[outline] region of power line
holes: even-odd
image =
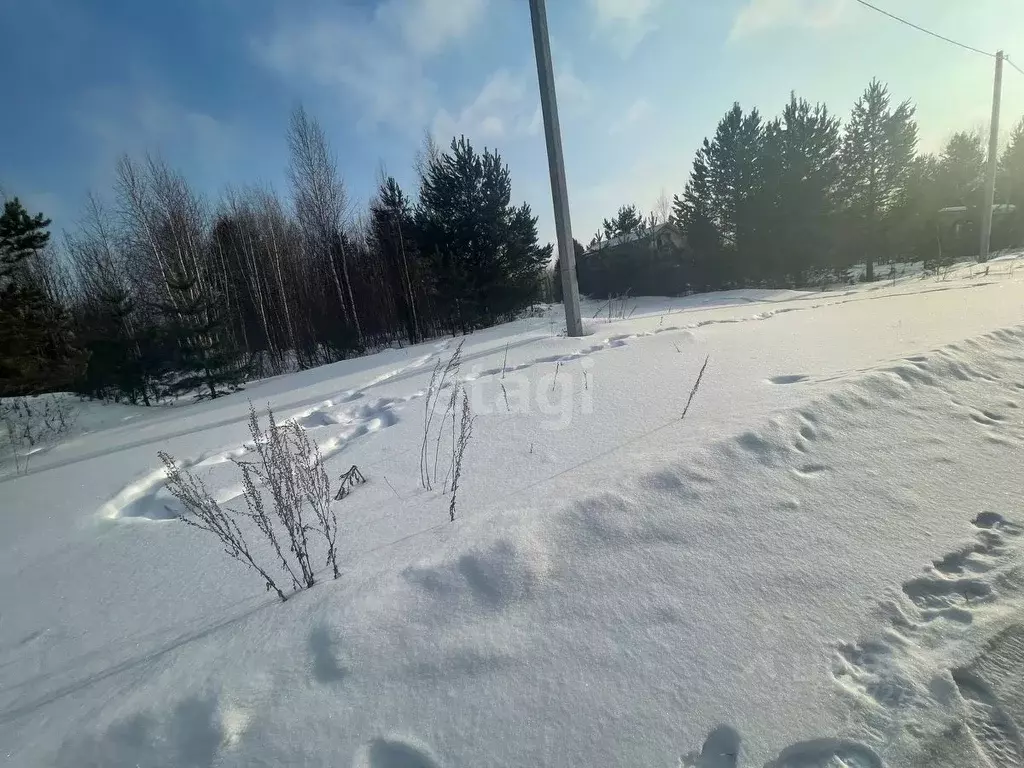
[[[1013,62],[1009,57],[1005,57],[1004,60],[1007,63],[1018,72],[1024,76],[1024,69],[1022,69]]]
[[[895,15],[864,0],[855,0],[860,4],[899,22],[931,36],[969,51],[983,55],[990,58],[995,58],[994,54],[973,47],[944,36]]]

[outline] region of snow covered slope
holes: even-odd
[[[990,269],[826,293],[747,291],[671,300],[641,300],[629,320],[590,319],[584,340],[558,337],[558,310],[467,337],[462,372],[478,416],[455,523],[447,522],[448,498],[418,488],[425,391],[434,362],[450,355],[458,341],[437,342],[256,383],[229,399],[89,421],[93,430],[33,458],[27,472],[0,483],[0,753],[16,766],[640,766],[1021,766],[1024,713],[1024,509],[1019,490],[1024,432],[1024,281],[1005,260]],[[202,476],[225,504],[238,495],[240,479],[228,459],[245,453],[247,398],[301,424],[321,444],[333,477],[356,463],[370,481],[336,506],[342,525],[342,576],[279,603],[203,534],[172,520],[179,508],[163,487],[156,451],[166,450]],[[706,357],[707,374],[685,422],[678,417]]]

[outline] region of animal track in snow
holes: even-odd
[[[1003,593],[1016,591],[1023,587],[1006,574],[1014,572],[1006,567],[1015,561],[1020,552],[1011,542],[1021,534],[1021,528],[995,512],[982,512],[974,519],[975,541],[930,563],[924,575],[905,582],[902,591],[907,600],[885,604],[891,612],[890,623],[879,640],[837,646],[831,674],[837,685],[856,696],[869,698],[896,728],[916,719],[912,712],[932,705],[933,696],[926,683],[916,683],[908,674],[902,658],[906,650],[924,643],[943,641],[947,621],[965,625],[973,623],[977,612],[1001,599]],[[996,669],[992,674],[974,669],[956,670],[953,675],[969,712],[969,726],[982,749],[988,749],[988,758],[995,766],[1021,766],[1019,732],[1007,725],[1012,720],[973,678],[1020,680],[1020,690],[1012,697],[1024,707],[1024,630],[1016,638],[1004,644],[1002,652],[990,651],[982,655],[979,669]]]
[[[327,400],[314,408],[290,417],[288,421],[317,434],[329,427],[341,427],[341,432],[328,438],[318,446],[325,461],[332,458],[354,440],[398,423],[395,407],[417,398],[419,394],[403,398],[380,398],[370,403],[338,408],[337,403],[351,402],[360,398],[346,393],[340,401]],[[181,504],[166,490],[166,472],[160,467],[128,485],[100,508],[99,513],[107,519],[163,521],[177,519],[183,510]],[[207,468],[242,458],[252,450],[252,442],[247,442],[238,447],[178,460],[178,466],[184,470]],[[214,494],[216,499],[221,505],[235,498],[242,492],[237,488],[230,488]]]
[[[1007,538],[1019,535],[1021,529],[997,513],[983,511],[972,523],[978,531],[975,542],[934,562],[924,576],[910,580],[903,585],[903,592],[916,607],[922,610],[922,616],[927,623],[941,617],[963,623],[971,623],[975,609],[998,598],[995,586],[984,577],[1000,565],[1000,559],[1008,553]]]
[[[966,607],[993,599],[993,591],[989,584],[979,579],[970,578],[948,579],[931,576],[925,576],[906,582],[903,586],[903,591],[917,607],[926,611]],[[963,613],[955,612],[950,616],[963,617]]]
[[[676,326],[660,327],[656,331],[614,335],[605,338],[603,342],[590,345],[570,353],[549,355],[539,357],[522,363],[474,371],[465,377],[465,381],[475,381],[485,377],[519,372],[533,367],[537,365],[555,363],[567,363],[587,357],[595,353],[606,349],[624,347],[632,340],[640,338],[650,337],[670,331],[684,330]]]

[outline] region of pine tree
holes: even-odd
[[[417,310],[418,294],[422,293],[421,272],[416,245],[413,212],[409,201],[394,178],[389,176],[381,182],[376,200],[371,204],[370,217],[371,234],[379,252],[385,262],[385,273],[388,283],[388,292],[393,299],[410,343],[416,344],[422,338]]]
[[[822,104],[813,105],[793,93],[780,118],[767,125],[762,165],[766,181],[762,215],[771,223],[765,225],[761,246],[772,251],[769,273],[776,282],[786,282],[801,286],[806,284],[810,269],[827,266],[834,243],[836,194],[840,173],[839,157],[840,149],[839,123]]]
[[[722,283],[720,264],[721,239],[713,207],[709,161],[712,148],[706,138],[694,161],[692,172],[681,199],[676,194],[673,205],[673,222],[684,231],[691,260],[686,265],[690,289],[703,291],[717,289]]]
[[[921,260],[930,268],[950,263],[955,254],[942,243],[939,210],[944,207],[942,186],[939,181],[940,173],[940,160],[933,155],[925,154],[915,158],[902,196],[890,214],[892,224],[891,233],[897,254],[911,261]]]
[[[723,284],[742,282],[758,271],[756,264],[759,232],[763,223],[756,201],[763,187],[762,151],[765,134],[760,115],[756,109],[745,115],[738,102],[720,121],[713,139],[705,142],[702,152],[707,171],[709,204],[707,209],[713,217],[721,244],[719,262],[715,270]]]
[[[965,206],[976,209],[980,208],[986,161],[986,156],[981,137],[978,133],[958,132],[948,142],[941,156],[937,181],[941,188],[943,206]]]
[[[1024,117],[1016,125],[1011,132],[1008,144],[1000,160],[999,191],[999,200],[1016,207],[1010,218],[1009,231],[1006,235],[1008,245],[1024,245]]]
[[[842,192],[847,206],[846,210],[849,232],[866,264],[866,280],[874,280],[874,260],[886,253],[885,223],[888,214],[898,203],[908,181],[917,144],[917,126],[914,120],[914,107],[907,100],[892,110],[888,88],[874,79],[854,107],[845,133],[842,155],[843,175]]]
[[[563,300],[563,290],[561,270],[561,259],[559,255],[555,260],[553,268],[553,285],[552,292],[554,303],[561,303]],[[574,238],[573,243],[577,276],[577,282],[579,285],[581,263],[584,257],[586,250],[578,240]],[[579,291],[584,292],[581,286]]]
[[[0,217],[0,396],[29,394],[69,389],[84,362],[83,354],[74,347],[70,320],[65,309],[40,280],[40,259],[49,242],[49,221],[41,213],[31,217],[17,198],[5,201],[3,213]]]
[[[542,247],[537,243],[536,222],[528,206],[510,207],[511,181],[509,171],[497,152],[486,150],[478,155],[466,137],[452,140],[449,152],[436,154],[426,160],[416,218],[418,249],[430,266],[434,278],[433,291],[438,311],[448,319],[447,325],[452,330],[465,332],[510,317],[534,299],[541,286],[541,275],[550,257],[550,246]]]
[[[173,374],[167,380],[165,394],[174,396],[195,390],[197,398],[215,398],[237,389],[245,377],[245,369],[225,327],[223,304],[219,297],[206,294],[200,289],[197,277],[180,272],[168,275],[167,288],[172,300],[157,307],[164,319],[163,334],[167,348],[171,350]]]
[[[165,349],[160,346],[160,335],[152,324],[139,325],[135,303],[124,289],[108,287],[90,298],[78,311],[76,320],[81,344],[88,353],[88,363],[76,385],[78,391],[93,397],[119,401],[123,398],[133,404],[151,405],[152,397],[162,395],[163,381],[169,372],[170,358],[174,348]]]
[[[632,204],[622,206],[611,220],[605,218],[601,226],[606,240],[610,240],[615,237],[637,233],[644,227],[644,221],[637,206]]]

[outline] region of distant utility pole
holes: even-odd
[[[575,252],[572,234],[563,154],[560,131],[545,4],[545,0],[530,0],[530,5],[542,111],[549,164],[561,274],[563,301],[565,307],[567,335],[578,337],[583,335],[575,261]]]
[[[984,201],[980,256],[979,260],[983,262],[987,261],[990,252],[995,200],[995,191],[998,163],[998,151],[999,129],[1004,52],[999,50],[996,55],[996,64],[989,149],[987,175]]]

